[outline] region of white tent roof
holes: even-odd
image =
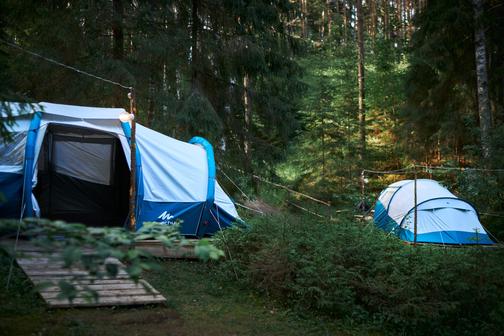
[[[380,195],[379,200],[388,211],[389,216],[394,219],[397,223],[400,223],[410,210],[415,207],[414,192],[414,180],[402,180],[390,185]],[[428,179],[417,179],[417,205],[431,199],[440,198],[458,198],[442,186],[436,181]]]

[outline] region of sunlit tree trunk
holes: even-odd
[[[326,8],[327,24],[327,30],[326,35],[329,37],[331,35],[332,25],[332,11],[330,5],[330,0],[327,0],[326,3]]]
[[[326,9],[324,8],[321,13],[321,17],[320,32],[320,37],[322,41],[325,37],[325,33],[326,19]]]
[[[250,178],[250,182],[253,187],[255,192],[257,192],[257,185],[256,181],[253,176],[254,174],[252,163],[251,142],[252,113],[252,102],[250,92],[250,78],[248,74],[243,75],[243,96],[244,118],[243,150],[244,152],[244,169],[246,173]]]
[[[370,30],[371,36],[373,40],[374,41],[376,37],[377,25],[377,0],[372,0],[369,2],[370,10],[370,21],[371,19],[370,26]]]
[[[321,121],[321,141],[322,149],[321,147],[322,155],[322,177],[325,181],[326,175],[326,165],[325,150],[326,152],[325,143],[325,137],[324,118],[324,114]]]
[[[349,18],[348,12],[347,5],[345,1],[344,0],[342,5],[343,7],[343,39],[342,39],[344,43],[346,43],[348,38],[348,32]]]
[[[491,155],[490,133],[492,121],[488,88],[488,79],[486,57],[486,49],[485,34],[482,22],[483,7],[482,0],[472,0],[474,12],[475,32],[474,30],[475,44],[475,57],[477,84],[477,89],[478,107],[480,126],[480,136],[481,140],[482,154],[485,159],[489,159]]]
[[[382,2],[383,10],[383,14],[384,18],[383,23],[383,30],[385,39],[389,39],[390,37],[390,31],[389,6],[389,2],[390,1],[386,0]]]
[[[366,149],[366,123],[365,100],[365,81],[364,58],[364,33],[363,29],[364,24],[363,21],[362,0],[356,0],[357,22],[357,34],[358,56],[358,87],[359,95],[358,100],[359,122],[360,146],[359,157],[362,161],[365,157]]]

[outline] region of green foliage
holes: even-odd
[[[186,133],[193,134],[207,134],[212,136],[208,139],[213,142],[217,142],[222,134],[222,129],[223,127],[221,122],[213,107],[206,97],[202,96],[198,91],[193,91],[182,105],[180,113],[177,114],[178,117],[176,121],[179,128],[190,130]],[[197,119],[197,123],[193,122]]]
[[[341,318],[360,323],[373,323],[379,330],[403,334],[467,335],[497,333],[504,320],[502,313],[504,267],[500,261],[503,256],[502,249],[482,249],[476,248],[456,249],[427,246],[405,246],[401,241],[378,230],[370,223],[365,225],[346,218],[337,221],[317,220],[313,217],[280,215],[252,220],[250,230],[231,229],[224,233],[231,257],[223,265],[230,275],[236,272],[244,284],[255,288],[300,310],[336,318]]]
[[[225,256],[224,252],[215,246],[206,239],[200,239],[195,247],[195,252],[196,256],[204,261],[213,260],[217,260]]]
[[[504,229],[502,226],[502,219],[504,216],[504,193],[501,187],[504,182],[504,173],[495,173],[471,170],[465,170],[456,174],[455,177],[454,189],[460,197],[469,201],[474,204],[480,215],[480,219],[484,226],[492,235],[498,239],[504,239]]]
[[[357,159],[359,137],[357,107],[357,66],[354,45],[340,45],[335,42],[327,42],[319,47],[312,48],[300,63],[307,71],[303,80],[307,87],[307,91],[301,103],[300,118],[302,128],[290,149],[287,161],[278,165],[277,174],[301,190],[306,189],[325,198],[337,201],[342,193],[353,193],[357,184],[355,171],[375,165],[396,164],[400,152],[395,144],[397,140],[396,136],[398,112],[403,102],[403,89],[406,64],[393,56],[398,52],[390,40],[377,39],[373,48],[368,49],[366,69],[366,94],[368,161],[363,163]]]

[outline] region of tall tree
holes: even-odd
[[[301,26],[302,37],[307,39],[308,35],[308,24],[309,26],[308,17],[308,7],[307,0],[300,0],[300,6]]]
[[[256,192],[257,192],[257,182],[253,176],[254,174],[252,163],[251,138],[252,116],[252,97],[250,93],[250,78],[248,73],[245,73],[243,77],[243,96],[244,118],[243,150],[244,154],[244,165],[245,171],[250,178],[250,182]]]
[[[389,1],[382,1],[383,21],[383,34],[385,39],[389,39],[390,37],[390,25],[389,12],[390,8]]]
[[[480,130],[480,135],[483,159],[491,159],[491,153],[490,132],[492,124],[492,118],[490,106],[487,66],[487,58],[485,34],[482,17],[483,15],[483,0],[472,0],[474,11],[474,30],[475,52],[476,77],[477,81],[477,94]]]
[[[364,64],[365,60],[364,47],[364,16],[362,6],[362,0],[356,0],[357,22],[357,38],[358,60],[358,88],[359,94],[358,99],[360,146],[360,159],[364,160],[366,153],[366,121],[365,98],[365,73]]]
[[[200,89],[200,82],[199,77],[201,76],[200,53],[200,30],[201,26],[200,19],[200,0],[192,0],[191,19],[191,48],[190,52],[191,58],[191,86],[193,91]]]

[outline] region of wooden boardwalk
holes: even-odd
[[[125,266],[116,259],[112,258],[107,259],[105,263],[113,263],[119,265],[119,271],[116,277],[106,277],[98,279],[80,267],[64,268],[61,256],[57,253],[49,254],[27,242],[19,242],[16,257],[16,262],[37,288],[39,293],[48,305],[53,308],[110,306],[123,305],[139,305],[163,303],[167,300],[148,283],[141,278],[136,284],[124,270]],[[61,298],[61,290],[58,284],[61,280],[74,285],[77,291],[76,298],[71,301]],[[97,301],[91,296],[94,291],[98,296]],[[12,241],[10,247],[14,246]]]

